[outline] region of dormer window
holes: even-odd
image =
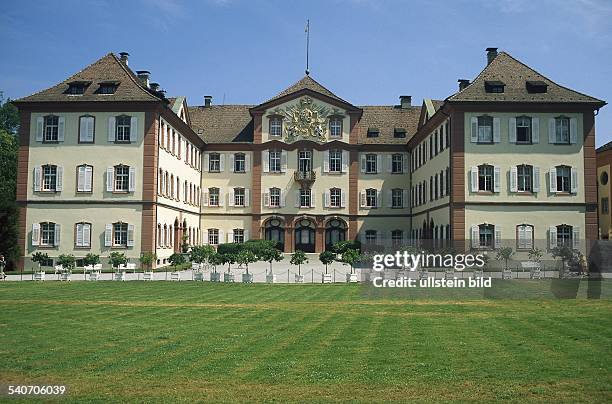
[[[368,138],[374,138],[379,137],[379,129],[377,128],[368,128],[367,135]]]
[[[85,81],[75,81],[69,83],[68,82],[69,86],[65,93],[71,95],[82,95],[91,82]]]
[[[114,94],[119,84],[119,82],[111,81],[105,81],[107,82],[103,82],[99,83],[99,87],[97,91],[97,94],[101,94],[105,95]]]
[[[485,81],[485,91],[488,93],[504,93],[504,91],[505,83],[504,83],[500,81]]]
[[[530,93],[545,93],[547,92],[547,88],[548,84],[543,81],[538,80],[536,81],[526,81],[526,88],[529,94]]]
[[[402,128],[395,128],[394,131],[394,138],[405,138],[406,136],[406,130]]]

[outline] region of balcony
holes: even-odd
[[[304,171],[299,171],[299,170],[294,172],[294,180],[302,185],[308,186],[312,184],[316,179],[316,174],[314,171],[310,170]]]

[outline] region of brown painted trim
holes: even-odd
[[[143,102],[141,101],[121,101],[91,102],[87,101],[83,102],[79,101],[65,102],[22,102],[16,101],[12,102],[17,106],[20,111],[39,112],[81,112],[85,111],[92,112],[115,112],[119,111],[126,112],[141,112],[153,109],[162,104],[158,101]]]
[[[450,116],[450,136],[451,140],[450,147],[450,174],[451,180],[450,205],[451,239],[457,243],[465,243],[465,206],[462,205],[465,201],[465,164],[464,153],[465,147],[464,124],[464,113],[453,111]],[[464,244],[456,246],[461,249],[465,248]]]
[[[17,160],[16,197],[17,201],[27,199],[30,174],[29,161],[30,128],[31,122],[31,111],[19,111],[20,115],[19,138],[19,144]],[[24,267],[24,261],[23,257],[27,254],[28,247],[27,210],[27,205],[19,203],[18,214],[18,231],[17,244],[21,252],[17,265],[19,269]]]
[[[242,151],[259,151],[273,148],[291,151],[303,148],[308,148],[320,151],[335,149],[364,151],[391,152],[408,152],[407,144],[356,144],[346,143],[335,139],[325,143],[321,143],[305,140],[301,140],[291,143],[285,143],[275,139],[264,143],[227,143],[207,144],[203,150],[205,152]]]
[[[464,112],[476,112],[480,111],[485,112],[523,112],[527,113],[534,112],[546,113],[555,112],[584,112],[593,111],[600,108],[602,105],[586,103],[545,103],[539,102],[537,103],[523,102],[455,102],[449,101],[448,103],[453,110]]]
[[[191,127],[182,120],[171,110],[167,107],[163,107],[158,111],[162,118],[166,121],[176,130],[178,135],[187,138],[192,144],[201,149],[205,146],[205,142],[197,135]]]
[[[595,242],[599,237],[598,201],[597,158],[595,148],[595,119],[593,111],[585,111],[583,114],[583,146],[584,172],[583,176],[585,196],[585,202],[587,205],[585,217],[585,229],[586,251],[588,257]]]
[[[483,201],[469,201],[471,202],[456,203],[455,206],[544,206],[548,207],[552,206],[559,207],[584,207],[586,208],[592,205],[592,204],[573,202],[543,202],[539,201],[533,202],[522,201],[516,202],[505,202]]]
[[[424,214],[434,211],[442,209],[450,208],[450,202],[439,205],[422,210],[418,212],[414,212],[414,207],[411,215],[413,217]]]
[[[146,252],[150,252],[155,251],[156,245],[156,214],[157,210],[155,206],[157,199],[158,164],[159,152],[158,142],[159,116],[156,111],[147,111],[145,114],[143,149],[143,171],[142,175],[143,187],[142,191],[143,205],[141,216],[141,251]]]

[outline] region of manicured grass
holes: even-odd
[[[481,292],[432,292],[407,296],[396,291],[380,292],[353,285],[236,285],[184,282],[135,282],[61,283],[5,282],[0,284],[0,384],[68,384],[68,399],[78,401],[150,402],[205,401],[409,401],[475,401],[610,402],[612,398],[612,299],[586,299],[582,287],[578,299],[558,300],[549,298],[549,281],[505,281],[494,298],[484,298]],[[611,282],[602,282],[602,295],[610,297]]]

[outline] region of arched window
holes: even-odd
[[[527,224],[523,224],[516,226],[517,250],[529,250],[533,249],[534,243],[534,226]]]
[[[160,248],[162,247],[162,228],[161,224],[158,223],[157,228],[157,247]]]

